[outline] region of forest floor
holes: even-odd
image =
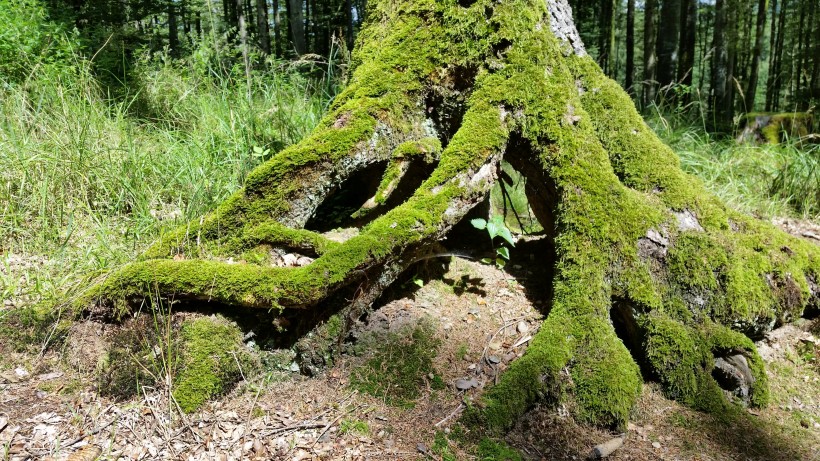
[[[332,367],[312,378],[289,371],[287,366],[243,380],[228,394],[207,404],[195,414],[182,415],[175,407],[167,385],[142,388],[142,394],[121,402],[98,394],[93,364],[101,357],[105,330],[117,326],[87,323],[74,326],[83,342],[59,349],[16,353],[9,343],[0,344],[0,460],[48,459],[53,460],[135,459],[224,460],[417,460],[508,459],[502,451],[475,447],[458,424],[459,414],[515,359],[525,352],[530,337],[538,330],[546,305],[547,274],[535,272],[541,243],[533,241],[518,244],[506,270],[460,258],[433,260],[434,277],[421,270],[352,333],[358,341],[347,345]],[[665,398],[658,385],[647,382],[622,447],[609,458],[619,460],[820,460],[820,341],[809,330],[818,331],[818,324],[803,320],[772,332],[758,345],[769,371],[773,402],[767,409],[740,409],[721,415],[699,413]],[[546,406],[532,409],[506,437],[505,442],[519,452],[524,460],[585,460],[594,446],[619,435],[577,424],[564,409]],[[408,361],[407,354],[432,352],[432,369],[421,373],[392,365]],[[780,223],[785,229],[820,243],[820,227],[810,223],[790,221]],[[380,384],[402,386],[409,382],[416,386],[412,393],[398,398],[390,392],[372,392]]]

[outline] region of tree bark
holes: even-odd
[[[745,97],[747,112],[754,111],[758,80],[759,70],[763,46],[767,10],[768,8],[768,0],[759,0],[758,4],[755,43],[751,64],[751,69],[747,85],[747,89]]]
[[[655,18],[656,4],[657,0],[646,0],[645,4],[644,31],[643,65],[644,69],[643,80],[643,106],[645,107],[655,98],[656,80],[656,67],[657,63],[656,46]]]
[[[695,61],[695,49],[697,33],[697,16],[698,0],[682,0],[681,7],[681,27],[679,49],[679,63],[677,71],[677,81],[682,84],[688,86],[692,86]],[[682,101],[685,103],[689,101]]]
[[[256,31],[259,46],[264,55],[269,55],[271,51],[270,33],[268,11],[268,4],[267,0],[256,0],[256,20],[257,24]]]
[[[282,49],[281,26],[281,20],[280,7],[279,0],[273,0],[273,10],[274,18],[273,22],[274,26],[274,41],[275,45],[276,57],[282,57]]]
[[[169,50],[172,57],[178,57],[179,53],[179,42],[178,29],[176,5],[172,2],[169,2],[167,7],[168,23]]]
[[[728,12],[726,2],[729,0],[717,0],[715,7],[715,19],[713,39],[713,46],[714,54],[712,62],[711,81],[710,87],[711,91],[710,105],[712,117],[711,124],[714,129],[719,131],[725,128],[731,118],[732,111],[728,95],[729,77],[729,67],[727,35]]]
[[[800,316],[819,305],[820,249],[727,207],[681,170],[677,156],[645,125],[628,95],[587,56],[564,0],[478,0],[471,3],[374,0],[351,62],[353,69],[349,83],[311,136],[277,154],[249,174],[244,187],[209,214],[162,237],[139,260],[107,275],[80,296],[75,306],[96,311],[110,305],[113,317],[129,315],[130,306],[152,296],[221,309],[262,308],[275,315],[330,314],[344,308],[367,309],[401,272],[431,250],[490,193],[502,158],[526,176],[528,201],[553,247],[541,262],[551,266],[551,297],[545,320],[526,351],[476,403],[464,420],[494,431],[508,429],[521,414],[544,397],[564,402],[580,420],[623,429],[641,391],[642,378],[638,363],[659,380],[668,395],[696,408],[715,411],[729,405],[712,374],[745,363],[749,377],[743,396],[753,405],[764,405],[768,397],[764,366],[750,337],[758,338],[777,324]],[[323,229],[358,224],[353,237],[339,243],[322,234]],[[301,267],[285,267],[284,253],[308,256]],[[409,171],[431,171],[406,187]],[[341,216],[324,214],[341,208],[353,210]],[[374,171],[382,171],[381,183],[370,181]]]
[[[625,89],[631,94],[635,94],[635,89],[633,88],[634,82],[635,65],[634,58],[635,32],[634,30],[635,24],[635,0],[628,0],[627,5],[626,32],[626,58],[625,81]]]
[[[291,33],[291,38],[297,55],[302,55],[306,53],[306,47],[304,21],[302,10],[302,0],[287,0],[288,16],[288,22]]]
[[[615,60],[615,0],[601,0],[601,9],[599,13],[599,57],[598,62],[604,73],[611,76],[614,72]]]
[[[681,0],[664,0],[661,5],[659,29],[663,32],[658,34],[657,45],[658,66],[657,68],[658,82],[661,87],[667,87],[675,81],[678,62],[679,52],[678,48],[681,25]]]

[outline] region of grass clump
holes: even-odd
[[[813,219],[820,217],[820,147],[788,139],[776,145],[739,144],[732,138],[720,138],[706,132],[703,128],[685,119],[673,117],[666,118],[656,117],[648,120],[649,125],[680,157],[682,169],[700,178],[709,190],[714,193],[728,206],[759,217],[797,217]]]
[[[361,340],[362,350],[368,351],[369,357],[363,364],[353,371],[350,384],[361,391],[383,399],[391,405],[410,408],[421,394],[421,388],[430,382],[431,387],[442,387],[444,382],[435,373],[433,363],[441,341],[434,336],[435,330],[429,321],[424,321],[414,326],[406,326],[394,332],[373,332]],[[434,376],[431,381],[429,375]]]

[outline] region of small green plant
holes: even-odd
[[[504,217],[500,215],[494,215],[489,221],[479,218],[471,220],[471,224],[477,229],[486,231],[495,248],[495,237],[500,237],[511,246],[515,247],[515,241],[511,232],[504,222]],[[503,243],[495,249],[497,255],[493,258],[483,258],[481,261],[486,264],[494,264],[499,268],[503,268],[510,259],[509,249]]]
[[[340,434],[349,434],[368,435],[370,431],[369,425],[364,421],[352,419],[345,419],[341,421],[339,430]]]

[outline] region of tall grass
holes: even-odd
[[[40,55],[27,56],[26,72],[15,71],[15,81],[9,73],[0,72],[0,296],[5,303],[21,304],[52,296],[88,272],[130,260],[161,231],[205,213],[238,188],[249,170],[283,147],[300,139],[315,126],[329,101],[329,95],[317,89],[315,82],[284,66],[273,66],[266,72],[254,72],[249,87],[230,78],[197,71],[190,62],[172,61],[159,54],[139,61],[125,97],[108,97],[95,79],[90,62],[75,52],[55,65],[40,66]]]
[[[741,211],[763,218],[782,217],[796,217],[808,219],[820,219],[820,146],[802,143],[797,140],[789,140],[779,145],[763,145],[739,144],[733,138],[717,137],[706,132],[699,122],[683,118],[663,117],[658,113],[647,121],[658,135],[677,152],[684,170],[700,178],[708,188],[730,206]]]

